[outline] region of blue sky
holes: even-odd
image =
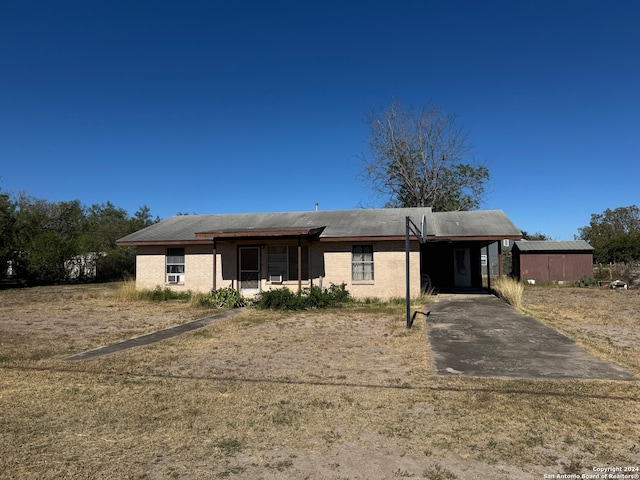
[[[386,107],[394,97],[413,109],[431,101],[455,116],[468,135],[478,161],[484,162],[492,175],[482,209],[502,209],[521,230],[542,232],[557,240],[571,240],[596,212],[640,203],[640,3],[633,1],[322,1],[41,1],[0,2],[0,190],[56,201],[77,199],[87,205],[110,201],[132,213],[145,203],[161,219],[179,213],[225,213],[312,210],[317,201],[323,211],[381,205],[368,184],[357,179],[369,138],[363,112]]]

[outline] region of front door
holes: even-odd
[[[244,295],[253,295],[260,292],[260,247],[239,247],[239,282],[240,292]]]
[[[471,287],[470,248],[454,248],[454,285],[457,287]]]

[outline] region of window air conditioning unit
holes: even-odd
[[[282,283],[283,279],[283,276],[281,275],[270,275],[269,277],[269,281],[272,283]]]
[[[167,275],[167,283],[175,283],[173,284],[181,283],[181,275],[175,274],[171,274]]]

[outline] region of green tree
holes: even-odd
[[[128,234],[157,222],[158,218],[152,219],[149,208],[145,205],[139,208],[131,218],[125,209],[115,207],[110,201],[104,204],[94,204],[87,211],[87,227],[81,239],[83,253],[96,262],[96,276],[99,281],[120,279],[134,274],[135,266],[135,249],[131,247],[116,247],[116,241]]]
[[[633,205],[628,207],[620,207],[613,210],[609,209],[600,214],[592,214],[590,224],[580,229],[577,238],[587,241],[594,247],[594,260],[599,263],[640,261],[640,208]]]
[[[31,283],[47,283],[61,281],[67,279],[67,268],[65,263],[79,253],[78,239],[84,229],[84,211],[79,201],[61,202],[49,202],[45,200],[35,199],[20,193],[17,203],[18,208],[14,227],[16,238],[15,246],[17,251],[16,266],[17,273]]]
[[[384,112],[368,112],[365,120],[370,130],[370,155],[364,157],[365,168],[362,176],[371,183],[374,190],[387,198],[386,207],[401,207],[430,206],[436,211],[471,210],[479,207],[484,194],[485,184],[489,178],[489,171],[485,166],[465,161],[472,153],[466,135],[458,125],[455,116],[444,113],[437,107],[427,103],[419,113],[405,108],[394,100]]]
[[[135,272],[135,249],[116,247],[116,240],[126,235],[158,221],[152,218],[148,206],[143,206],[131,217],[124,209],[116,207],[110,202],[85,207],[79,201],[55,202],[39,199],[20,193],[14,201],[9,195],[0,195],[0,226],[2,230],[0,241],[0,265],[5,266],[8,259],[12,260],[13,270],[19,278],[32,284],[51,283],[72,280],[105,280],[120,279]],[[5,274],[5,267],[0,274]]]
[[[16,251],[15,238],[16,208],[15,202],[13,202],[9,194],[0,192],[0,278],[6,277],[8,270],[9,262],[13,260]]]

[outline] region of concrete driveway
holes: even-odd
[[[433,352],[436,372],[441,375],[458,375],[490,377],[548,378],[636,380],[631,373],[620,367],[593,357],[568,337],[534,319],[520,314],[502,300],[490,294],[446,294],[437,296],[437,301],[429,305],[428,334]]]

